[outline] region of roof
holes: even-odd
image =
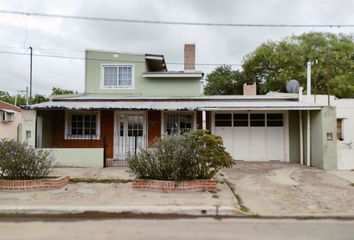
[[[6,111],[10,110],[18,112],[22,111],[20,110],[22,109],[14,105],[0,100],[0,110],[8,110]]]
[[[126,95],[128,96],[121,95],[117,96],[117,94],[113,95],[105,94],[73,94],[71,95],[58,95],[53,98],[53,101],[121,101],[125,100],[134,101],[141,101],[152,100],[150,101],[163,100],[167,101],[174,100],[184,101],[195,100],[199,101],[216,100],[224,100],[231,101],[235,100],[242,101],[286,101],[290,100],[294,101],[298,101],[298,95],[284,96],[279,96],[257,95],[209,95],[190,97],[169,97],[165,96],[161,97],[149,96],[132,96]]]
[[[210,100],[205,99],[185,100],[156,100],[138,100],[132,101],[126,100],[112,101],[114,100],[98,101],[56,101],[48,102],[27,106],[26,109],[45,110],[71,109],[82,110],[160,110],[187,110],[191,111],[196,110],[223,111],[221,110],[265,110],[269,109],[282,110],[320,110],[322,106],[313,104],[294,101],[278,101],[274,100],[270,101],[254,101],[246,100],[242,101],[232,100],[225,101],[225,100]]]

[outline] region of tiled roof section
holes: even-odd
[[[20,112],[21,110],[22,109],[14,105],[0,100],[0,110],[2,110],[6,109],[15,111]]]
[[[37,104],[28,106],[29,109],[46,109],[50,110],[61,109],[94,110],[103,110],[107,109],[118,110],[190,110],[188,111],[199,110],[219,111],[224,110],[263,110],[267,109],[288,110],[316,110],[321,109],[320,105],[313,104],[294,101],[239,101],[235,100],[231,101],[209,100],[172,100],[168,101],[164,100],[156,100],[152,101],[144,100],[136,101],[123,100],[121,101],[56,101]]]

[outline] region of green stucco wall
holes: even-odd
[[[324,153],[323,169],[330,170],[337,169],[337,148],[336,127],[336,109],[333,107],[326,107],[322,109],[323,125],[323,133],[322,131],[323,137],[323,155]],[[333,138],[331,141],[327,139],[327,133],[331,133]]]
[[[86,51],[85,80],[85,93],[90,94],[115,94],[131,96],[168,96],[172,97],[177,96],[200,96],[200,78],[190,78],[186,79],[180,78],[153,79],[143,78],[142,74],[148,70],[145,63],[145,56],[137,54],[126,54],[110,52]],[[133,65],[133,77],[134,87],[129,89],[119,88],[101,89],[102,71],[102,64],[122,64]]]
[[[289,120],[289,162],[292,163],[299,163],[300,161],[300,150],[299,152],[300,146],[300,142],[299,123],[299,111],[290,111],[288,112]]]
[[[311,120],[310,124],[311,128],[311,165],[319,168],[323,169],[323,150],[322,125],[322,112],[320,111],[312,111],[311,114]],[[306,143],[305,141],[305,146],[307,146]],[[305,137],[306,139],[306,134]]]
[[[312,111],[311,114],[311,165],[325,170],[332,170],[337,168],[337,156],[336,123],[336,111],[334,107],[323,107],[321,111]],[[327,134],[332,134],[332,140],[328,139]]]

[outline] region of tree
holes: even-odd
[[[73,94],[78,92],[76,91],[74,92],[73,90],[63,89],[62,89],[58,87],[53,87],[52,90],[52,94],[50,95],[58,95],[69,94]]]
[[[14,104],[14,99],[8,92],[4,91],[1,91],[0,89],[0,100],[5,101],[3,102],[7,102],[13,104]]]
[[[42,103],[40,102],[45,102],[49,101],[49,98],[48,98],[43,95],[37,94],[32,98],[30,103],[33,104]]]
[[[292,79],[296,79],[300,81],[301,86],[306,86],[306,62],[318,60],[318,64],[313,65],[312,72],[312,93],[322,94],[326,94],[329,88],[329,93],[340,98],[354,97],[354,41],[352,36],[341,34],[337,35],[330,33],[311,32],[297,36],[288,37],[278,42],[270,41],[264,43],[251,53],[244,58],[243,69],[243,73],[246,81],[251,82],[256,82],[259,87],[260,94],[264,94],[270,91],[277,91],[286,92],[286,82]]]
[[[216,68],[214,71],[207,75],[207,84],[203,92],[207,95],[233,95],[242,94],[243,88],[243,84],[245,83],[242,72],[238,70],[232,70],[231,66],[225,65]]]
[[[8,93],[10,92],[2,91],[0,89],[0,100],[13,104],[16,102],[17,105],[20,106],[26,105],[26,97],[22,94],[13,95],[13,96]],[[37,94],[33,96],[32,99],[29,99],[29,104],[35,104],[43,102],[49,101],[49,98],[47,96],[39,94]],[[53,87],[52,90],[52,95],[72,94],[74,93],[74,91]],[[16,99],[17,97],[17,101]]]

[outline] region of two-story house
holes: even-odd
[[[331,151],[335,151],[335,116],[330,109],[315,104],[302,101],[298,94],[288,95],[256,95],[256,85],[244,86],[245,96],[203,96],[201,85],[203,73],[195,70],[195,44],[186,44],[184,48],[184,69],[180,71],[168,71],[164,55],[111,52],[86,50],[85,73],[85,93],[65,96],[55,96],[48,102],[29,106],[24,114],[27,119],[23,130],[28,142],[39,148],[52,148],[59,163],[63,165],[92,166],[102,166],[104,162],[109,166],[126,165],[127,156],[136,153],[143,148],[150,147],[155,139],[172,134],[179,134],[192,129],[208,129],[211,133],[221,135],[226,148],[234,158],[239,160],[260,161],[278,160],[288,162],[303,162],[326,169],[335,168],[336,161],[332,158]],[[310,135],[305,122],[308,113],[312,122]],[[321,147],[321,151],[314,150]]]

